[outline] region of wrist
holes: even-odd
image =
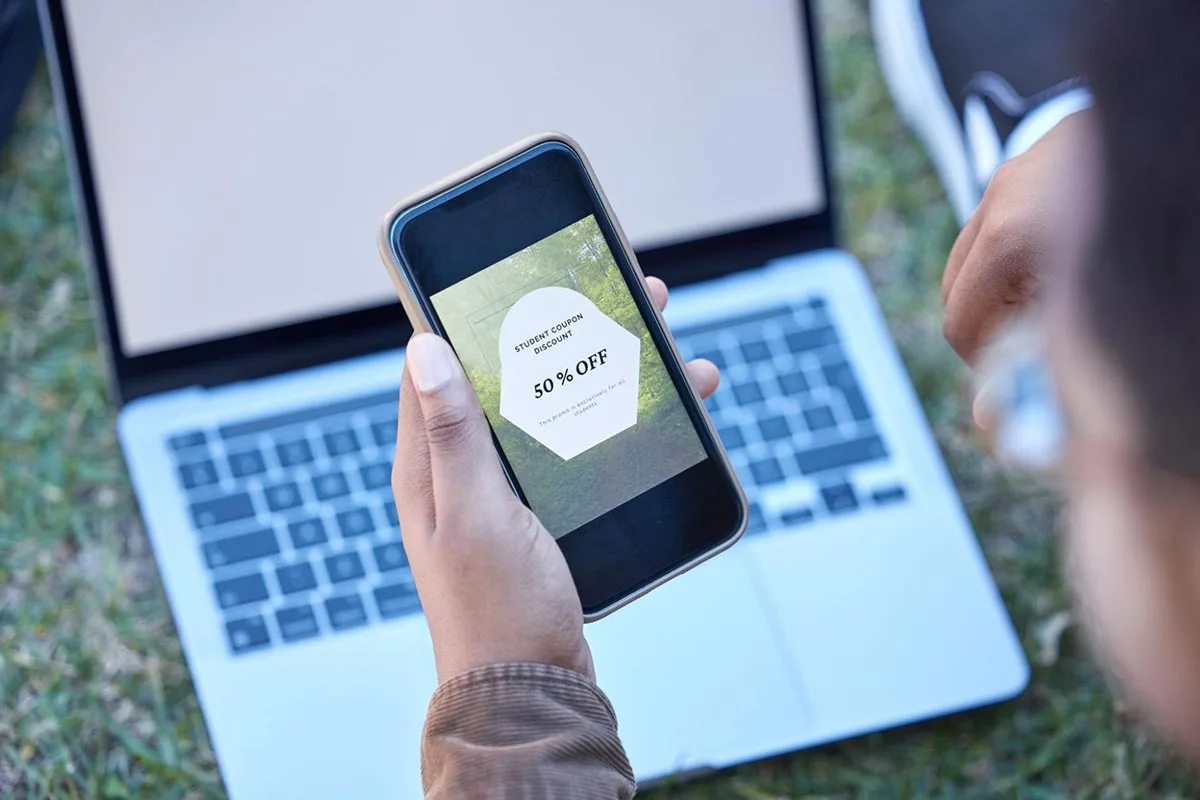
[[[439,687],[445,685],[465,675],[517,665],[567,671],[589,681],[595,681],[595,671],[590,649],[582,637],[579,647],[531,650],[524,648],[511,648],[493,647],[484,651],[445,653],[443,648],[435,647]]]

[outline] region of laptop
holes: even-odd
[[[107,344],[121,445],[226,787],[235,799],[420,796],[419,740],[436,675],[428,632],[407,566],[389,485],[406,324],[374,247],[379,219],[394,200],[532,131],[563,129],[585,147],[645,270],[674,286],[667,317],[684,354],[712,359],[724,372],[709,408],[753,504],[752,528],[736,547],[587,629],[601,685],[613,702],[639,780],[697,773],[1009,698],[1028,683],[1027,662],[862,269],[835,241],[811,10],[795,0],[730,5],[720,0],[613,0],[601,7],[544,0],[407,3],[240,0],[236,6],[139,0],[47,0],[41,8],[69,142],[101,330]]]

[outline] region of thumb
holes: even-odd
[[[410,339],[406,352],[406,362],[419,402],[429,453],[435,509],[438,514],[472,504],[472,500],[513,496],[500,465],[485,415],[461,365],[447,342],[435,334],[421,333]]]

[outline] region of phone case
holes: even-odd
[[[565,145],[579,157],[588,178],[597,193],[603,212],[611,222],[625,256],[638,279],[637,285],[645,300],[649,300],[645,278],[632,248],[584,152],[572,138],[561,133],[549,132],[525,138],[403,199],[390,209],[383,220],[378,241],[381,256],[404,309],[415,332],[434,332],[415,287],[411,285],[405,271],[396,259],[391,246],[391,232],[397,219],[407,211],[458,185],[468,181],[541,144],[553,142]],[[731,547],[744,536],[749,520],[749,505],[743,489],[703,402],[689,382],[686,383],[692,400],[700,408],[702,421],[716,445],[716,457],[730,479],[742,511],[740,525],[727,540],[604,608],[584,616],[585,622],[591,622],[602,618]],[[671,355],[680,366],[685,363],[661,312],[653,302],[647,302],[654,312],[655,322],[664,333]]]

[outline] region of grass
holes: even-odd
[[[116,445],[86,279],[81,265],[61,142],[44,73],[36,80],[0,169],[0,797],[222,797],[217,770]],[[749,765],[707,780],[659,789],[651,797],[758,800],[869,797],[1167,798],[1197,795],[1198,784],[1145,735],[1111,694],[1069,625],[1061,639],[1046,635],[1066,619],[1070,598],[1058,575],[1055,498],[1045,488],[1005,477],[979,449],[966,416],[963,372],[940,336],[938,275],[956,229],[938,183],[920,147],[894,114],[871,49],[864,0],[825,0],[820,5],[844,241],[866,264],[1028,652],[1035,663],[1031,687],[1019,700],[991,708]]]

